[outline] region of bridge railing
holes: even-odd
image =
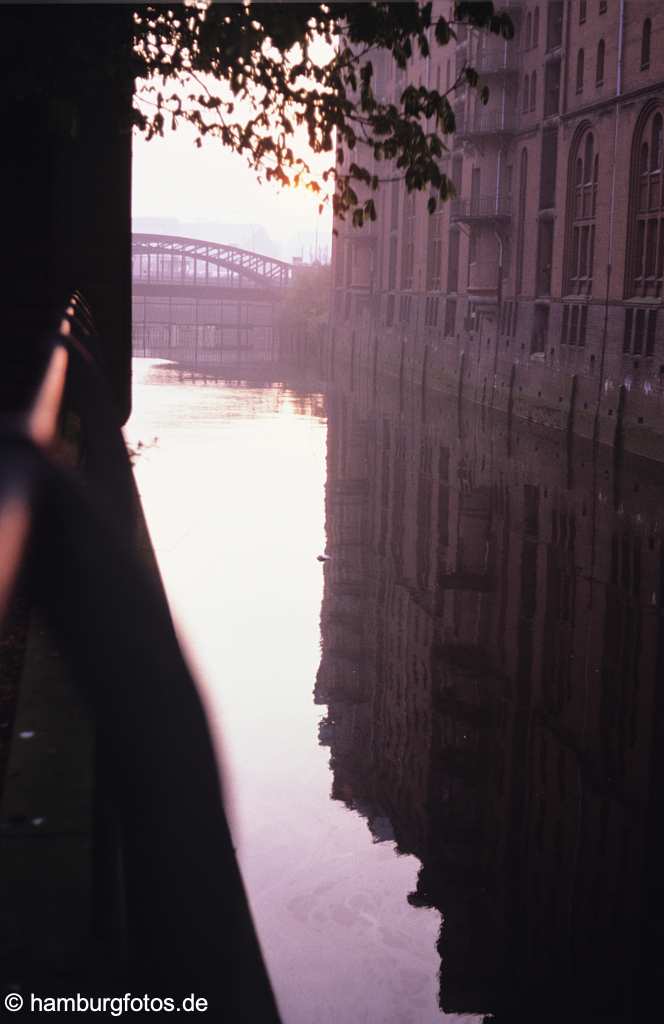
[[[96,798],[93,860],[93,934],[109,935],[110,918],[123,923],[112,933],[121,984],[175,996],[193,992],[207,999],[216,1019],[274,1022],[278,1017],[250,915],[225,816],[213,746],[197,690],[180,649],[158,574],[139,551],[137,537],[140,509],[127,453],[102,370],[104,354],[85,301],[75,294],[53,330],[35,350],[33,399],[24,409],[0,419],[0,625],[12,603],[19,578],[22,599],[43,609],[88,706],[92,709],[96,732]],[[79,465],[63,466],[61,426],[74,415],[80,427]]]

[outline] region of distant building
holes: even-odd
[[[421,375],[464,397],[612,444],[621,438],[631,450],[660,458],[664,428],[664,314],[662,310],[664,258],[664,7],[659,0],[580,0],[506,3],[517,29],[513,41],[461,28],[455,45],[434,48],[430,58],[415,57],[404,74],[387,55],[374,61],[377,91],[385,99],[401,93],[408,81],[450,92],[457,123],[444,164],[457,196],[429,217],[425,192],[407,193],[401,181],[383,187],[378,194],[379,220],[368,228],[356,229],[339,221],[333,247],[334,283],[328,362],[333,375],[352,362],[351,374],[363,365],[409,381]],[[465,64],[474,66],[491,91],[487,106],[461,78]],[[448,0],[434,0],[434,14],[450,12]]]

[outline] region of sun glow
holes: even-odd
[[[330,253],[332,180],[328,175],[334,161],[334,152],[315,152],[309,143],[306,125],[298,124],[295,110],[292,117],[292,131],[281,136],[299,164],[286,170],[279,183],[269,172],[269,153],[262,168],[251,167],[247,156],[238,154],[219,137],[224,118],[243,129],[261,108],[265,92],[248,81],[248,88],[234,96],[228,81],[185,72],[179,81],[152,79],[137,83],[136,100],[138,109],[154,107],[161,92],[164,116],[163,135],[147,141],[138,130],[134,138],[133,214],[135,218],[166,218],[200,222],[259,224],[290,255],[323,257]],[[178,108],[215,97],[222,101],[217,113],[220,129],[201,137],[194,127],[174,115]],[[334,50],[321,37],[310,47],[309,58],[321,66],[330,60]],[[281,58],[293,64],[300,62],[302,55],[298,46]],[[302,89],[317,88],[314,82],[303,77],[295,84]],[[270,126],[273,135],[278,131],[276,124]],[[270,135],[270,129],[263,128],[260,133]]]

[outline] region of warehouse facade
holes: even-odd
[[[460,27],[454,43],[412,60],[404,74],[387,59],[375,64],[375,88],[383,99],[398,97],[409,82],[448,92],[457,121],[443,163],[457,195],[430,217],[425,192],[407,193],[401,180],[381,187],[378,196],[378,220],[368,228],[353,229],[347,221],[338,223],[333,249],[333,301],[327,357],[330,374],[392,376],[404,387],[420,381],[505,412],[658,458],[664,431],[664,316],[662,306],[664,259],[664,7],[656,0],[542,0],[507,4],[517,32],[511,42]],[[488,104],[464,82],[464,67],[474,66],[489,89]],[[449,14],[451,4],[440,0],[433,13]]]

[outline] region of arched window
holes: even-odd
[[[596,85],[599,86],[603,84],[604,78],[605,52],[605,44],[603,39],[600,39],[597,49],[596,68]]]
[[[584,49],[579,49],[577,57],[576,80],[576,94],[583,92],[584,76]]]
[[[577,140],[570,155],[570,195],[569,200],[570,220],[568,224],[568,240],[566,258],[566,294],[590,294],[592,289],[595,237],[595,225],[599,172],[599,158],[595,150],[595,140],[591,131],[587,128]]]
[[[522,107],[522,112],[525,113],[528,111],[529,106],[530,94],[529,81],[529,76],[525,74],[523,86]]]
[[[532,17],[531,12],[528,12],[526,20],[526,28],[525,49],[529,49],[531,47],[532,29]]]
[[[579,7],[579,23],[581,24],[586,21],[587,13],[587,0],[580,0]]]
[[[533,36],[532,43],[533,47],[537,47],[539,42],[539,23],[540,17],[539,8],[537,7],[534,12],[533,25]]]
[[[537,83],[537,73],[538,72],[534,71],[531,77],[530,90],[530,111],[534,111],[536,107]]]
[[[632,162],[634,184],[630,198],[630,207],[626,293],[628,297],[661,297],[664,293],[663,285],[664,265],[664,107],[655,108],[641,122],[634,139]]]
[[[644,22],[642,31],[641,52],[641,69],[644,70],[650,67],[651,41],[651,19],[647,18]]]
[[[516,294],[520,294],[523,289],[523,272],[525,241],[525,228],[528,167],[528,153],[525,147],[521,151],[519,183],[519,196],[517,246],[517,260],[515,285]]]

